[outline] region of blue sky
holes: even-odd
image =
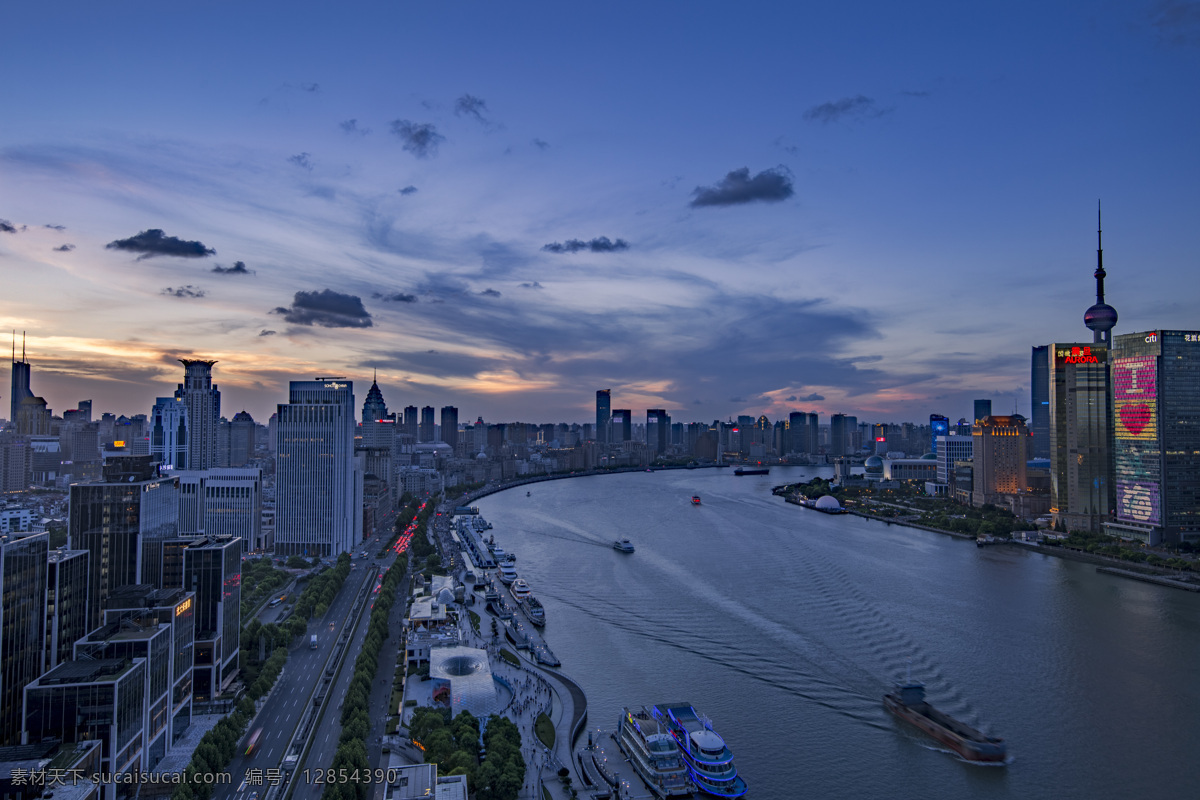
[[[36,390],[59,412],[90,396],[102,410],[142,413],[181,378],[177,356],[213,357],[229,415],[243,407],[262,421],[285,396],[287,379],[333,373],[367,381],[376,366],[389,406],[457,404],[463,418],[587,421],[596,388],[612,388],[614,407],[666,407],[680,421],[795,410],[854,413],[872,422],[967,416],[974,396],[1027,412],[1030,346],[1089,338],[1081,316],[1093,299],[1096,199],[1104,198],[1108,300],[1122,317],[1117,331],[1197,327],[1200,2],[919,4],[493,3],[20,4],[7,7],[0,52],[0,221],[0,327],[27,329]]]

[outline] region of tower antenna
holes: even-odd
[[[22,344],[22,362],[26,362],[26,347],[25,345],[26,333],[23,329]]]

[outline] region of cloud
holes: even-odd
[[[391,293],[379,293],[377,292],[372,294],[372,298],[381,300],[385,302],[393,302],[412,303],[417,302],[417,297],[413,294],[399,292]]]
[[[315,82],[308,83],[304,83],[300,84],[300,88],[305,92],[314,93],[318,92],[320,88],[319,84]]]
[[[1200,46],[1200,2],[1184,0],[1161,0],[1150,12],[1150,22],[1164,40],[1173,45],[1182,46]]]
[[[845,97],[835,101],[828,102],[809,108],[804,115],[805,120],[827,124],[847,119],[859,119],[869,116],[877,116],[885,112],[877,107],[874,100],[863,95],[859,95],[852,97]]]
[[[308,152],[303,152],[298,154],[288,157],[287,161],[306,170],[310,171],[314,168]]]
[[[61,252],[69,252],[75,250],[75,245],[71,244],[64,244],[57,247],[53,248],[54,251]]]
[[[397,191],[402,195],[410,195],[418,192],[418,188],[412,185],[409,185]]]
[[[520,284],[520,288],[535,289],[543,289],[544,287],[537,280],[532,282],[525,282]]]
[[[283,316],[287,322],[298,325],[332,328],[346,327],[351,328],[363,328],[372,327],[373,323],[369,313],[365,309],[359,297],[341,293],[328,289],[318,292],[296,291],[291,308],[277,307],[272,312]]]
[[[825,400],[825,397],[816,393],[813,393],[797,399],[801,402],[820,402]],[[797,397],[788,398],[792,401],[796,401]]]
[[[549,143],[545,141],[538,138],[532,138],[531,143],[541,151],[545,151],[550,147]]]
[[[57,224],[46,224],[42,227],[49,229],[59,231],[66,231],[66,226],[61,225]]]
[[[794,194],[790,172],[783,166],[763,170],[752,178],[747,167],[730,171],[717,185],[709,187],[698,187],[693,191],[694,199],[690,202],[690,207],[729,206],[759,201],[768,202],[778,202],[786,199]]]
[[[490,120],[486,117],[487,111],[486,102],[482,99],[468,94],[464,94],[456,100],[454,112],[458,116],[465,116],[472,117],[485,126],[490,126]]]
[[[363,136],[368,135],[371,131],[367,128],[358,126],[357,119],[349,119],[339,123],[339,127],[347,134],[355,134]]]
[[[630,248],[629,243],[619,238],[614,241],[605,236],[601,236],[588,241],[584,241],[576,239],[571,239],[561,243],[555,242],[544,245],[541,250],[554,253],[575,253],[585,250],[596,253],[619,252]]]
[[[13,224],[7,220],[0,219],[0,232],[9,233],[15,233],[18,231]]]
[[[738,396],[733,397],[729,398],[729,402],[734,403],[744,403],[746,402],[745,398]]]
[[[148,229],[132,237],[107,243],[106,248],[141,253],[138,260],[150,258],[161,255],[192,258],[198,258],[216,254],[216,250],[207,247],[198,241],[190,241],[171,236],[166,236],[162,229]]]
[[[206,292],[198,287],[191,285],[176,287],[165,287],[160,294],[181,298],[202,298],[206,296]]]
[[[259,337],[263,337],[275,335],[278,333],[274,330],[262,329],[258,335]]]
[[[785,401],[786,402],[793,402],[797,401],[798,397],[794,395],[790,395],[792,396],[787,397]]]
[[[403,149],[422,159],[432,156],[436,156],[438,147],[441,143],[445,141],[445,137],[438,133],[433,123],[417,123],[407,120],[398,119],[391,122],[391,132],[401,140]]]
[[[237,275],[243,275],[254,274],[254,271],[247,268],[244,262],[240,261],[236,261],[231,267],[225,267],[218,265],[214,266],[211,271],[218,274]]]
[[[501,297],[503,294],[499,291],[492,288],[488,288],[480,292],[480,296],[495,297]]]

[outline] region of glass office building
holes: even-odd
[[[1049,345],[1046,354],[1049,379],[1049,421],[1051,473],[1051,511],[1056,522],[1069,531],[1078,530],[1100,533],[1104,523],[1109,521],[1112,507],[1109,386],[1108,353],[1105,344],[1085,343],[1057,343]]]
[[[1114,336],[1112,359],[1113,443],[1115,497],[1115,519],[1104,526],[1110,535],[1154,545],[1159,543],[1200,542],[1200,332],[1162,330]]]

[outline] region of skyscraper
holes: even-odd
[[[419,441],[423,443],[433,442],[435,439],[435,409],[431,406],[426,406],[421,408],[419,432]]]
[[[188,440],[188,469],[207,469],[219,466],[220,391],[212,382],[211,369],[217,361],[178,359],[185,367],[185,382],[178,385],[174,396],[187,408]]]
[[[931,441],[931,452],[936,456],[938,452],[938,437],[948,435],[949,431],[949,420],[945,415],[933,414],[930,417]]]
[[[24,341],[22,347],[22,359],[18,361],[15,355],[15,333],[14,331],[12,361],[11,365],[10,432],[22,435],[48,435],[51,431],[51,413],[44,399],[33,395],[30,387],[31,373],[31,364],[26,360]]]
[[[1032,350],[1031,369],[1031,407],[1030,428],[1032,435],[1033,450],[1032,454],[1034,458],[1050,458],[1049,411],[1049,362],[1047,346],[1034,346]]]
[[[327,380],[290,381],[289,403],[277,405],[277,443],[275,552],[280,555],[329,556],[348,551],[361,537],[361,509],[362,475],[356,464],[354,449],[355,423],[353,386],[350,381]]]
[[[0,536],[0,610],[0,745],[20,744],[22,725],[23,693],[25,686],[36,679],[43,670],[46,626],[47,565],[49,533],[32,533]]]
[[[229,449],[230,453],[229,462],[230,467],[243,467],[253,459],[255,450],[256,425],[251,415],[243,410],[235,415],[229,425]]]
[[[1113,444],[1115,520],[1104,524],[1106,533],[1155,545],[1161,543],[1200,542],[1200,332],[1164,330],[1117,335],[1114,339],[1112,354]]]
[[[456,448],[458,440],[458,408],[450,405],[441,408],[441,441],[448,445],[452,448]]]
[[[974,425],[979,426],[984,418],[992,415],[992,403],[990,399],[976,399],[974,402]]]
[[[407,434],[410,438],[410,443],[416,443],[418,440],[418,408],[415,406],[406,406],[403,411],[403,428],[402,433]]]
[[[88,629],[100,624],[105,603],[111,592],[122,587],[147,582],[143,577],[148,563],[159,561],[162,541],[176,536],[178,531],[178,478],[160,476],[150,456],[123,456],[109,459],[103,466],[103,480],[95,483],[71,484],[68,521],[69,542],[72,549],[88,551],[89,584]]]
[[[665,409],[648,409],[647,414],[647,444],[651,446],[656,454],[660,455],[666,452],[669,436],[670,418]],[[652,432],[651,428],[652,424],[654,428]]]
[[[31,379],[31,368],[25,357],[24,335],[23,334],[22,357],[20,361],[16,360],[15,345],[15,330],[13,334],[11,370],[10,412],[9,421],[15,430],[19,420],[22,400],[34,397],[30,387]]]
[[[1001,494],[1016,494],[1026,489],[1026,438],[1028,434],[1024,418],[1018,415],[1008,416],[989,416],[981,420],[973,429],[973,458],[974,462],[973,479],[972,506],[998,502]]]
[[[631,410],[627,409],[617,409],[612,411],[609,427],[611,434],[608,440],[612,443],[632,441],[632,427]]]
[[[372,384],[367,393],[362,409],[362,416],[361,420],[363,424],[370,422],[385,420],[389,416],[387,407],[378,384],[374,378]]]
[[[596,427],[595,434],[597,443],[608,443],[611,439],[609,433],[611,414],[611,390],[605,389],[596,391]]]

